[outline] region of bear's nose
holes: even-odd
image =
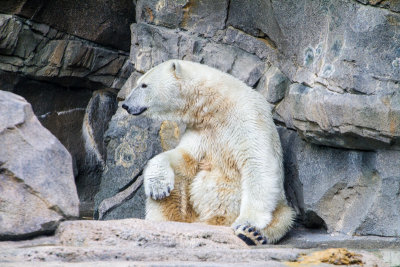
[[[126,110],[128,110],[128,106],[125,104],[123,104],[122,107],[123,108]]]

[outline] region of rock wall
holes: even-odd
[[[139,77],[153,66],[172,58],[190,60],[209,65],[231,74],[261,93],[274,107],[274,119],[279,128],[285,153],[286,188],[289,201],[299,214],[299,221],[310,227],[324,227],[330,232],[363,235],[400,236],[400,6],[398,1],[336,0],[306,0],[290,1],[268,0],[207,0],[69,1],[43,1],[20,0],[5,1],[0,11],[0,35],[0,89],[22,95],[30,102],[41,123],[57,136],[71,153],[81,205],[81,216],[92,217],[94,204],[96,218],[112,219],[144,216],[144,198],[142,188],[135,192],[135,180],[140,181],[142,168],[153,155],[175,146],[185,127],[167,122],[155,122],[143,117],[130,117],[116,102],[124,99]]]
[[[213,1],[136,1],[136,23],[131,25],[132,44],[129,56],[134,66],[134,72],[119,95],[120,101],[124,98],[138,76],[163,61],[173,58],[190,60],[210,65],[235,76],[262,93],[274,107],[274,119],[278,123],[285,153],[286,187],[289,200],[298,212],[300,221],[310,227],[324,227],[330,232],[363,235],[398,236],[400,232],[400,153],[399,149],[400,125],[400,71],[399,36],[400,16],[396,1],[360,2],[347,0],[335,1],[241,1],[237,0]],[[120,156],[116,154],[108,157],[108,172],[117,163]],[[133,125],[140,125],[132,120],[119,115],[118,119]],[[109,188],[106,181],[111,179],[103,175],[102,188]],[[123,191],[124,182],[119,181],[119,192]],[[125,157],[139,156],[136,150]],[[126,114],[120,108],[116,114]],[[146,161],[148,157],[142,154],[140,158]],[[122,130],[118,125],[109,127]]]

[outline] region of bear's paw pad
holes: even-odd
[[[149,196],[155,200],[160,200],[165,198],[169,196],[173,188],[173,184],[170,184],[164,181],[158,180],[154,180],[150,183],[149,188]]]
[[[268,244],[268,239],[255,228],[248,225],[240,225],[235,228],[235,234],[247,244],[247,245],[252,246],[256,246]]]

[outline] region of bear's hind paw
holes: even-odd
[[[255,246],[268,244],[268,240],[265,236],[255,229],[255,227],[252,227],[248,225],[239,225],[234,230],[236,235],[241,239],[248,245],[251,246]]]

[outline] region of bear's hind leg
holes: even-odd
[[[247,245],[256,245],[273,244],[277,242],[289,231],[293,224],[296,215],[294,211],[291,207],[287,206],[286,201],[280,201],[277,206],[273,213],[273,218],[269,225],[265,228],[260,230],[255,228],[248,225],[241,225],[237,226],[235,230],[235,234],[244,241]]]

